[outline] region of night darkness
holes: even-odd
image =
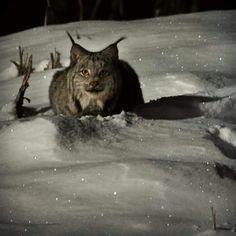
[[[122,0],[33,0],[3,0],[1,8],[1,35],[4,35],[38,26],[41,26],[45,24],[53,24],[64,23],[81,20],[130,20],[177,14],[213,10],[218,10],[235,9],[236,7],[235,1],[230,1],[218,0],[213,1],[197,0]]]

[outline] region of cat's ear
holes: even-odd
[[[88,51],[78,44],[73,44],[75,45],[72,45],[70,52],[70,58],[72,62],[76,61],[87,55],[88,55]]]
[[[118,52],[117,44],[121,41],[125,39],[125,37],[122,37],[115,42],[111,44],[107,47],[101,51],[104,56],[109,57],[109,58],[114,60],[118,60],[119,57]]]
[[[88,54],[88,51],[84,48],[78,44],[77,45],[71,35],[70,35],[68,31],[67,34],[69,37],[72,43],[72,46],[70,52],[70,57],[71,63],[76,61],[83,57],[84,56]]]

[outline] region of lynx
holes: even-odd
[[[55,114],[61,114],[69,116],[98,115],[105,116],[116,114],[122,111],[132,111],[136,105],[145,103],[144,102],[137,74],[135,72],[128,63],[119,59],[117,44],[125,38],[121,38],[100,51],[94,52],[89,51],[75,42],[69,33],[67,33],[72,43],[72,46],[70,52],[70,64],[66,69],[56,72],[52,80],[49,90],[49,97],[52,108]]]

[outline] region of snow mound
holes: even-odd
[[[0,72],[0,76],[1,80],[5,80],[17,77],[18,75],[18,71],[16,67],[12,62],[11,65],[7,68],[3,70]]]
[[[1,159],[1,172],[10,171],[8,170],[15,171],[18,169],[25,169],[34,168],[39,165],[45,163],[46,163],[46,167],[50,161],[56,160],[56,158],[51,150],[55,149],[55,145],[54,139],[56,131],[55,126],[50,122],[42,118],[38,118],[31,121],[23,121],[15,122],[10,125],[8,124],[2,127],[0,135],[0,143],[2,152]],[[38,150],[43,150],[39,156]]]
[[[236,131],[235,127],[236,75],[235,11],[222,11],[173,16],[126,22],[98,21],[78,22],[62,25],[40,27],[0,38],[0,147],[1,151],[0,158],[0,235],[59,235],[111,235],[180,236],[199,235],[228,235],[229,231],[218,228],[216,232],[212,230],[211,206],[217,211],[217,226],[222,225],[229,229],[235,229],[236,195],[235,175]],[[70,32],[77,42],[89,50],[100,50],[124,35],[128,38],[118,45],[120,58],[128,62],[135,70],[139,76],[145,101],[157,100],[146,105],[151,116],[155,114],[158,120],[147,120],[133,114],[125,113],[107,117],[90,117],[75,118],[60,116],[53,116],[49,106],[48,89],[52,78],[57,69],[43,71],[51,53],[55,47],[61,55],[61,63],[63,67],[68,66],[71,43],[65,32]],[[8,64],[18,56],[18,44],[33,56],[33,66],[35,70],[31,75],[25,96],[31,99],[31,104],[25,104],[26,117],[17,120],[11,113],[12,105],[22,81],[22,77],[17,77],[15,67]],[[77,41],[76,37],[77,32],[81,37]],[[171,119],[166,119],[168,112]],[[159,108],[155,107],[159,101]]]
[[[209,132],[215,136],[219,137],[221,140],[226,142],[230,144],[236,148],[236,128],[234,129],[227,127],[217,125],[215,126],[210,128],[209,131]]]
[[[235,231],[233,230],[214,230],[216,231],[212,230],[208,230],[203,232],[202,232],[195,235],[196,236],[230,236],[234,235]]]
[[[218,100],[218,101],[210,103],[203,103],[201,106],[201,108],[205,116],[208,117],[214,118],[231,123],[236,123],[236,93],[234,93],[234,94]]]
[[[229,127],[217,125],[214,126],[209,128],[209,132],[211,135],[214,142],[225,155],[230,158],[235,159],[236,159],[236,127]]]

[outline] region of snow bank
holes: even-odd
[[[223,11],[174,16],[127,22],[108,22],[99,21],[79,22],[63,25],[41,27],[0,38],[0,146],[1,150],[0,159],[0,231],[1,235],[168,235],[226,235],[231,234],[236,225],[235,213],[236,209],[235,197],[236,189],[234,177],[236,141],[235,126],[236,76],[235,65],[236,61],[235,32],[235,11]],[[55,47],[61,53],[62,65],[67,67],[69,60],[69,50],[71,45],[65,31],[69,31],[74,37],[77,33],[82,37],[78,42],[89,50],[100,50],[121,36],[128,36],[119,45],[120,57],[130,63],[138,73],[146,101],[163,97],[173,96],[174,101],[178,102],[177,95],[208,96],[208,102],[185,101],[190,107],[195,106],[199,111],[200,117],[193,117],[188,106],[182,106],[186,113],[185,120],[146,120],[133,114],[122,113],[111,117],[92,117],[72,118],[60,116],[53,116],[49,109],[48,88],[52,77],[56,70],[43,71]],[[17,77],[15,68],[10,64],[10,60],[17,60],[18,45],[24,46],[25,51],[33,54],[34,71],[30,78],[30,86],[24,95],[32,100],[30,104],[25,104],[29,116],[19,121],[12,114],[12,103],[21,83],[21,77]],[[216,169],[220,164],[230,169],[232,175],[220,176]],[[211,211],[213,205],[217,215],[217,232],[213,231]]]

